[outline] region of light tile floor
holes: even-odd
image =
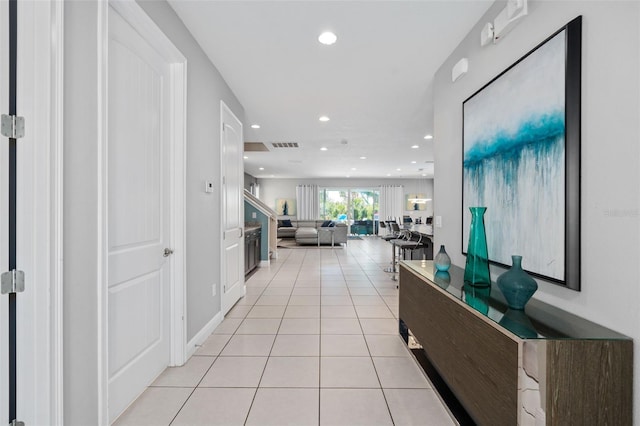
[[[247,294],[228,314],[225,319],[183,367],[168,368],[115,423],[120,426],[129,425],[296,425],[418,425],[435,426],[455,424],[398,334],[398,291],[389,274],[383,271],[389,260],[389,244],[375,237],[365,237],[361,240],[351,240],[346,248],[317,248],[281,249],[269,268],[261,268],[247,280]]]

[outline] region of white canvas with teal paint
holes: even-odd
[[[564,280],[565,222],[565,31],[562,31],[473,96],[464,102],[463,217],[463,249],[466,253],[471,216],[467,207],[474,206],[486,206],[485,223],[490,260],[507,265],[511,265],[511,254],[523,255],[523,269],[558,280]]]

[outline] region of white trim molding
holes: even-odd
[[[221,312],[218,312],[201,330],[197,332],[193,338],[188,342],[187,347],[187,359],[191,357],[196,351],[206,340],[220,324],[224,318]]]
[[[27,129],[25,137],[18,142],[18,210],[16,231],[19,237],[17,251],[18,268],[24,271],[27,278],[26,290],[19,295],[18,325],[18,419],[28,424],[63,424],[63,363],[62,290],[62,163],[63,141],[62,131],[63,73],[63,4],[59,2],[23,2],[18,7],[18,114],[25,117]]]

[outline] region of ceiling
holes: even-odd
[[[169,0],[170,4],[189,29],[245,109],[244,138],[246,142],[263,142],[269,151],[245,152],[245,172],[259,178],[347,178],[414,178],[433,175],[433,146],[438,139],[424,140],[425,135],[433,133],[432,80],[436,71],[493,2],[484,0],[404,1],[255,1]],[[333,46],[321,45],[317,39],[327,29],[339,37]],[[296,142],[298,148],[274,148],[273,142]],[[323,114],[331,118],[326,123],[318,120]],[[252,129],[251,124],[260,124],[260,129]]]

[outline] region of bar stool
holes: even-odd
[[[386,241],[392,242],[391,241],[400,237],[400,233],[401,231],[399,226],[396,222],[388,221],[387,226],[390,231],[388,234],[382,237]],[[396,273],[395,263],[396,265],[396,247],[392,243],[392,259],[391,266],[384,269],[385,272],[389,272]]]
[[[386,236],[387,231],[387,227],[384,221],[379,221],[379,226],[380,228],[385,230],[385,234]],[[383,235],[379,235],[382,237],[385,236]]]
[[[389,241],[393,244],[394,256],[395,259],[396,246],[400,251],[400,255],[402,259],[406,260],[407,256],[407,252],[410,254],[409,259],[411,259],[413,251],[424,247],[422,240],[423,238],[421,234],[416,233],[409,231],[405,231],[403,238],[395,239]],[[396,274],[397,270],[395,267],[395,260],[394,264],[392,280],[397,281],[397,277]]]

